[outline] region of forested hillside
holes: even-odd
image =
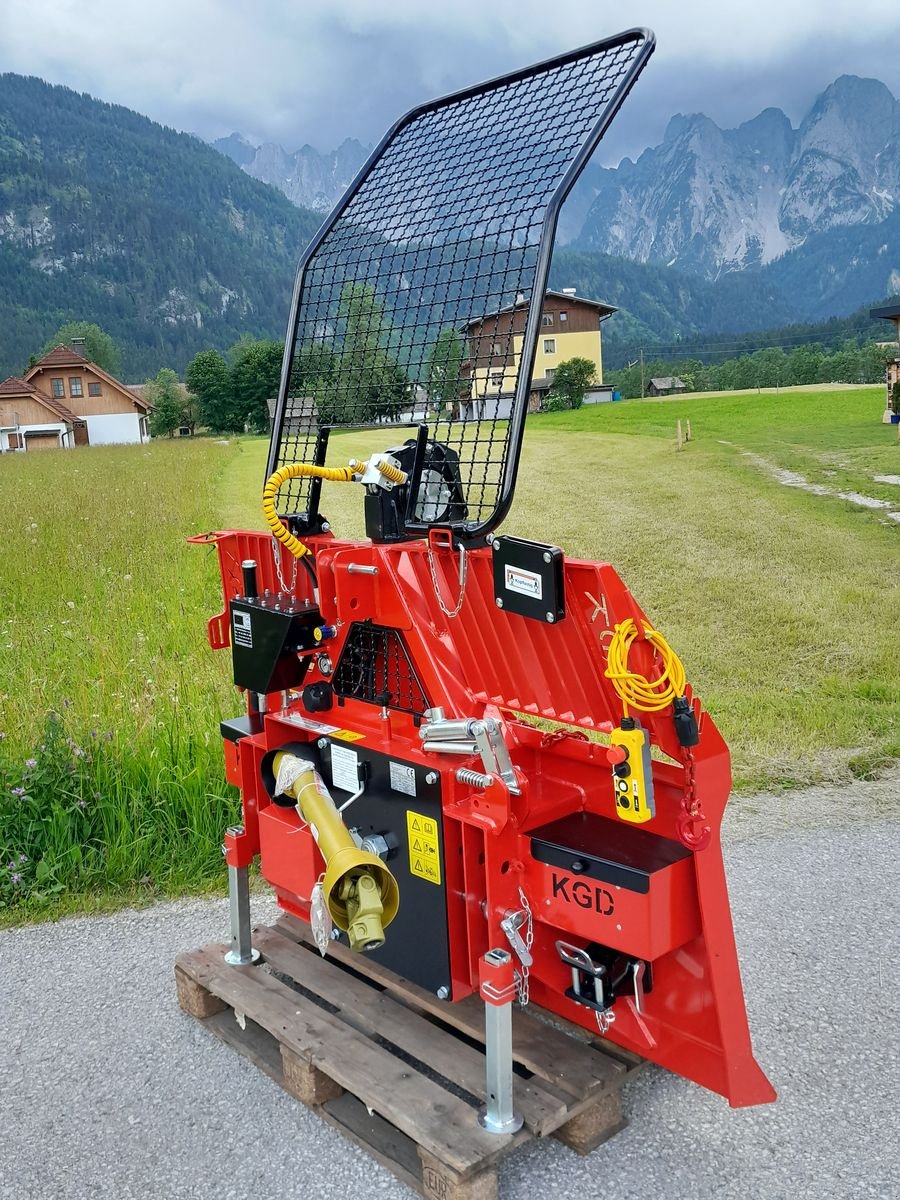
[[[94,320],[113,336],[122,352],[124,378],[142,380],[165,364],[181,370],[198,349],[229,346],[242,334],[283,336],[294,272],[301,251],[320,222],[320,216],[294,206],[277,191],[247,176],[234,164],[197,139],[163,127],[131,111],[34,78],[0,74],[0,377],[21,370],[51,332],[69,318]]]

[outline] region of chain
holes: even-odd
[[[518,1003],[523,1008],[527,1007],[529,1000],[529,982],[530,968],[520,963],[520,968],[514,971],[514,977],[516,986]],[[521,886],[519,886],[518,893],[521,906],[526,915],[526,921],[524,942],[526,950],[530,953],[534,941],[533,914],[527,898]]]
[[[615,1021],[615,1012],[608,1010],[602,1012],[595,1010],[595,1015],[597,1024],[600,1034],[605,1036],[611,1026]]]
[[[446,605],[442,596],[438,579],[434,557],[430,540],[427,543],[427,555],[433,588],[441,611],[449,618],[455,618],[460,612],[464,599],[466,587],[468,568],[468,559],[466,551],[461,544],[459,549],[460,559],[459,588],[458,598],[455,606],[451,611]]]
[[[686,762],[686,784],[684,806],[688,815],[692,817],[701,815],[699,802],[696,795],[695,768],[694,758],[692,750],[688,747],[685,752]]]
[[[696,792],[694,756],[691,749],[687,748],[685,754],[685,771],[686,783],[685,792],[681,802],[681,812],[676,819],[676,827],[682,843],[692,850],[702,850],[708,845],[710,838],[710,828],[706,823],[706,817]]]
[[[278,540],[273,535],[272,539],[273,551],[273,557],[276,574],[282,593],[293,594],[296,585],[298,565],[298,559],[292,555],[293,565],[293,572],[290,585],[287,584],[283,575],[281,557],[281,546]]]

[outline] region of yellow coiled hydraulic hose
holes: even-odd
[[[267,481],[263,493],[263,512],[267,523],[274,537],[284,545],[295,558],[302,559],[311,554],[310,549],[291,532],[278,515],[276,509],[276,496],[281,487],[292,478],[311,477],[333,482],[351,482],[361,477],[370,465],[364,461],[352,460],[347,467],[330,468],[301,463],[287,465],[274,472]],[[406,482],[407,474],[391,463],[377,460],[373,465],[384,478],[396,485]]]
[[[653,646],[662,660],[662,671],[654,681],[628,669],[628,658],[631,645],[640,635],[634,619],[630,618],[615,626],[609,647],[606,673],[623,703],[624,712],[627,717],[629,707],[646,712],[660,712],[685,694],[686,676],[681,661],[661,634],[643,622],[643,638]]]
[[[263,493],[262,509],[267,523],[274,537],[284,545],[299,560],[311,553],[309,548],[295,537],[277,514],[275,501],[278,491],[288,480],[299,477],[312,477],[335,482],[348,482],[353,480],[355,473],[353,467],[329,468],[300,463],[294,463],[281,468],[272,474],[266,483]]]

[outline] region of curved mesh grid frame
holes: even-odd
[[[331,429],[381,426],[385,439],[372,449],[386,449],[412,438],[418,442],[406,513],[406,530],[419,534],[432,525],[452,526],[461,538],[481,537],[501,523],[512,499],[558,210],[653,50],[654,38],[647,30],[630,31],[414,109],[389,131],[305,253],[298,271],[268,465],[269,472],[291,462],[324,462]],[[280,510],[298,517],[299,527],[314,525],[320,499],[318,482],[299,478],[280,490]],[[441,479],[447,477],[448,461],[458,473],[464,506],[441,504]]]

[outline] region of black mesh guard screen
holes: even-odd
[[[419,445],[406,514],[406,529],[418,533],[433,525],[451,525],[464,537],[479,537],[499,525],[512,499],[558,210],[652,52],[655,40],[647,30],[634,30],[414,109],[389,131],[305,253],[298,271],[268,465],[269,473],[290,462],[324,462],[331,429],[382,426],[384,436],[371,449],[385,450],[413,436]],[[313,523],[319,504],[319,482],[299,479],[280,489],[279,511],[299,516],[301,526]],[[456,455],[464,506],[444,504],[447,454]]]

